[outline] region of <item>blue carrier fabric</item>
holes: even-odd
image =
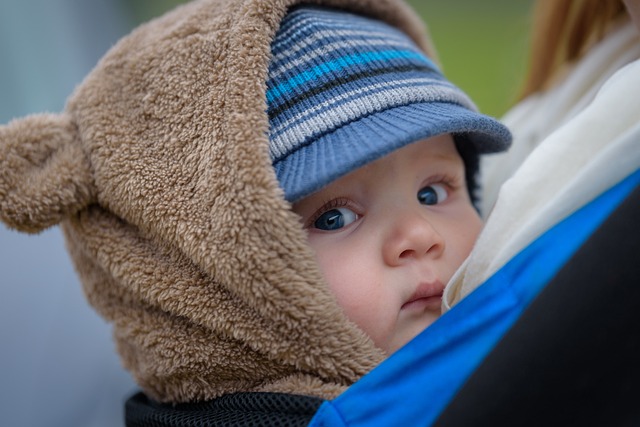
[[[430,327],[334,400],[323,403],[309,425],[314,427],[341,426],[524,425],[640,425],[640,360],[628,360],[640,354],[640,260],[638,243],[640,171],[637,171],[549,230],[523,250],[486,282],[454,307]],[[553,280],[566,282],[555,289],[544,289]],[[566,318],[562,303],[567,313],[580,312],[582,317]],[[608,289],[609,282],[624,282],[614,289]],[[527,395],[529,385],[540,388]],[[616,210],[625,210],[626,215],[616,217]],[[614,244],[612,251],[604,248],[605,244]],[[583,363],[596,363],[592,370]],[[559,324],[548,324],[557,316]],[[588,332],[579,335],[583,324]],[[615,275],[631,276],[628,280]],[[533,341],[528,343],[528,333]]]

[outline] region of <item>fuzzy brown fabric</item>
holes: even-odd
[[[333,398],[385,358],[361,330],[346,319],[323,281],[300,224],[278,186],[268,153],[265,83],[270,55],[270,42],[288,8],[299,2],[292,0],[202,0],[188,3],[138,28],[109,51],[71,97],[63,113],[20,118],[0,128],[0,218],[12,228],[33,233],[61,223],[67,244],[90,304],[113,325],[115,341],[124,364],[148,395],[164,403],[203,400],[238,391],[277,391]],[[377,17],[404,29],[425,50],[430,49],[421,22],[405,5],[395,0],[321,0],[309,2],[344,8]]]

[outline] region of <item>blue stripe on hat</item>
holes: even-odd
[[[298,94],[288,98],[279,104],[271,104],[268,111],[272,124],[276,123],[281,113],[294,106],[299,102],[304,102],[314,98],[320,95],[324,92],[335,89],[339,91],[337,96],[341,96],[343,91],[342,86],[363,79],[369,79],[365,82],[358,82],[359,86],[372,84],[377,85],[388,81],[383,75],[389,73],[393,73],[397,75],[401,75],[404,80],[416,79],[417,78],[424,79],[429,70],[423,67],[405,66],[388,67],[377,69],[365,70],[348,75],[340,76],[333,80],[309,88],[306,92]],[[433,78],[439,78],[434,73]],[[325,99],[323,98],[317,100],[320,101]]]
[[[408,51],[395,51],[390,50],[378,52],[368,52],[358,53],[341,57],[334,60],[322,63],[314,67],[310,71],[305,71],[272,88],[267,91],[267,101],[272,102],[275,98],[286,96],[291,90],[312,80],[317,79],[325,74],[334,73],[350,67],[376,61],[390,61],[394,59],[423,59],[421,55]]]
[[[299,68],[303,69],[311,65],[317,56],[337,56],[341,50],[344,50],[344,46],[335,40],[327,45],[311,46],[311,41],[307,47],[308,51],[284,62],[284,56],[280,57],[277,67],[274,65],[270,70],[270,79],[275,80],[283,74]],[[400,50],[406,47],[406,43],[384,39],[377,40],[369,38],[356,37],[357,32],[345,31],[345,35],[350,37],[349,44],[351,49],[357,48],[371,50]],[[427,61],[431,69],[438,69],[427,57],[422,57],[420,61]],[[293,52],[287,52],[289,56],[293,56]]]

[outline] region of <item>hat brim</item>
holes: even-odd
[[[457,104],[430,102],[396,107],[361,118],[317,139],[310,144],[300,148],[274,165],[277,177],[288,201],[295,202],[354,170],[408,144],[443,134],[464,135],[464,142],[474,144],[478,153],[488,153],[505,151],[511,143],[511,134],[505,126],[493,118],[470,110]]]

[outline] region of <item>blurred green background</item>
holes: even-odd
[[[469,94],[483,112],[499,117],[516,101],[528,60],[528,38],[533,0],[409,0],[408,3],[412,5],[426,23],[437,50],[445,75]]]
[[[499,117],[515,102],[527,64],[528,38],[532,0],[406,0],[417,11],[426,23],[438,52],[443,70],[448,78],[468,93],[484,113]],[[127,0],[138,22],[145,21],[166,11],[185,0]]]

